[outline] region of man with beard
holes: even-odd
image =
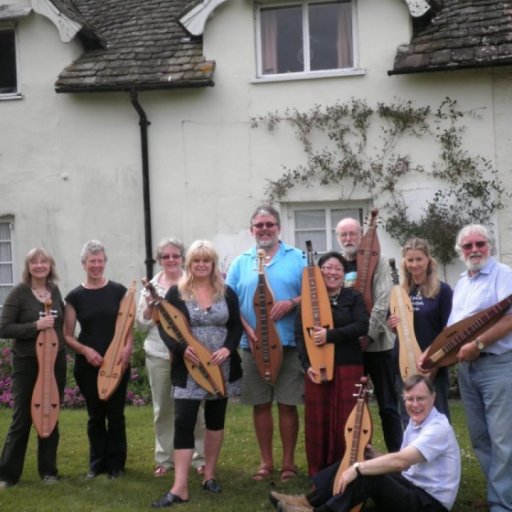
[[[402,426],[398,406],[398,399],[394,384],[394,372],[393,353],[394,337],[386,323],[389,307],[389,298],[392,286],[389,267],[385,258],[381,254],[372,281],[372,290],[373,306],[370,312],[370,320],[368,334],[360,338],[361,345],[364,351],[363,357],[365,373],[370,375],[377,400],[384,438],[388,451],[393,452],[399,450],[402,442]],[[343,218],[336,227],[336,233],[342,254],[347,261],[345,275],[345,287],[354,286],[357,274],[357,255],[362,239],[363,231],[361,225],[355,218]]]
[[[256,242],[256,246],[238,256],[230,266],[226,282],[238,295],[245,333],[241,340],[243,377],[242,381],[241,402],[253,406],[253,418],[255,431],[260,451],[260,465],[253,477],[256,481],[260,481],[271,477],[274,469],[272,444],[273,430],[272,402],[276,400],[279,418],[279,430],[283,451],[280,477],[283,482],[293,478],[297,474],[294,458],[299,428],[297,405],[303,402],[304,379],[295,344],[294,332],[295,312],[300,301],[302,274],[305,263],[305,259],[301,251],[285,244],[279,240],[280,228],[280,215],[276,209],[268,205],[258,206],[250,219],[250,230]],[[265,253],[265,276],[274,295],[274,303],[269,316],[275,323],[283,349],[282,364],[276,381],[273,385],[263,379],[259,373],[253,356],[250,351],[251,343],[256,342],[256,314],[254,304],[254,296],[258,281],[258,259],[257,252],[261,248]]]
[[[512,312],[510,311],[470,343],[463,345],[458,352],[458,380],[472,445],[487,481],[487,499],[491,512],[512,511],[512,441],[510,435],[510,426],[512,422],[512,394],[510,390],[510,375],[512,371]],[[452,311],[448,321],[449,325],[494,305],[512,293],[512,270],[507,266],[496,261],[492,256],[494,249],[494,239],[483,225],[468,225],[461,229],[457,237],[455,248],[467,268],[454,289]]]

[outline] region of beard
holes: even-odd
[[[346,246],[342,244],[340,244],[341,248],[343,254],[349,258],[354,258],[357,254],[359,250],[359,247],[352,245]]]
[[[468,270],[472,272],[477,272],[481,270],[487,264],[489,260],[489,256],[485,257],[480,253],[475,253],[469,255],[464,261],[465,264]],[[472,257],[479,257],[479,261],[473,261]]]

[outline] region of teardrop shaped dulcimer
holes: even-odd
[[[270,317],[270,313],[274,302],[274,296],[265,276],[264,265],[265,251],[261,249],[258,252],[258,281],[253,301],[256,318],[256,326],[255,331],[256,337],[256,341],[250,341],[251,347],[251,352],[255,360],[256,365],[261,376],[264,380],[273,384],[276,382],[282,362],[282,346],[277,328],[274,322]]]
[[[357,255],[357,275],[354,287],[362,294],[368,313],[371,313],[373,306],[372,284],[373,278],[380,256],[380,244],[377,233],[377,224],[378,208],[371,209],[371,217],[368,228],[362,239]]]
[[[134,280],[131,286],[127,291],[120,304],[113,338],[104,356],[103,361],[98,373],[97,383],[99,398],[102,400],[108,400],[120,384],[124,370],[120,360],[121,352],[126,345],[127,337],[134,324],[135,314],[135,300],[136,284]]]
[[[36,340],[36,353],[38,364],[38,374],[32,395],[31,406],[32,421],[40,438],[46,438],[50,436],[56,426],[60,409],[60,399],[58,387],[55,375],[55,363],[59,347],[58,337],[54,328],[40,330]],[[56,312],[51,310],[52,302],[49,298],[45,303],[45,312],[41,316],[55,315]]]
[[[191,377],[196,383],[208,392],[220,398],[226,397],[226,388],[223,374],[220,366],[215,366],[211,365],[212,354],[192,333],[189,322],[180,310],[159,296],[152,284],[145,279],[142,281],[146,289],[155,303],[155,309],[157,316],[157,320],[168,335],[179,343],[185,343],[193,348],[200,362],[197,366],[190,361],[184,358],[184,362]]]
[[[317,382],[326,382],[333,379],[334,369],[334,344],[328,343],[318,346],[314,340],[315,328],[333,329],[333,320],[331,306],[328,294],[320,268],[314,262],[314,255],[311,241],[306,241],[307,266],[303,269],[301,300],[301,312],[303,333],[308,356],[311,366],[316,372],[318,376]]]
[[[333,486],[333,494],[337,493],[342,473],[348,468],[356,462],[364,461],[364,453],[366,448],[372,437],[373,427],[370,411],[368,405],[368,400],[367,377],[361,377],[360,384],[355,385],[359,388],[359,392],[355,394],[357,401],[347,420],[344,431],[346,450],[336,474]],[[350,512],[359,512],[364,504],[362,503],[352,508]]]
[[[457,363],[457,353],[461,346],[474,340],[481,334],[498,321],[512,305],[512,294],[511,294],[496,304],[480,312],[476,313],[445,328],[441,332],[435,339],[429,348],[426,356],[423,362],[422,366],[426,371],[436,367],[450,366]]]
[[[397,315],[400,320],[396,327],[399,343],[399,366],[402,379],[404,382],[410,376],[418,373],[416,363],[421,355],[421,351],[416,338],[414,330],[414,313],[412,304],[409,296],[403,287],[399,283],[398,273],[396,268],[395,259],[389,259],[389,264],[391,268],[391,274],[393,285],[390,297],[390,311],[392,315]]]

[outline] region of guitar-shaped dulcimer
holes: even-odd
[[[496,304],[480,312],[476,313],[445,328],[435,339],[429,348],[426,356],[423,362],[422,366],[426,371],[436,367],[450,366],[457,363],[457,353],[461,346],[475,340],[481,333],[485,331],[499,320],[512,305],[512,294]]]
[[[282,346],[276,326],[274,322],[270,317],[270,312],[274,303],[274,297],[271,289],[266,279],[264,271],[264,265],[265,251],[261,249],[258,252],[258,281],[253,301],[256,317],[256,325],[255,332],[257,341],[250,341],[252,354],[255,360],[256,365],[261,376],[264,380],[273,384],[276,382],[282,362]]]
[[[364,453],[367,446],[371,439],[373,431],[373,426],[370,412],[367,401],[368,401],[367,378],[362,376],[360,383],[356,385],[360,391],[353,396],[357,396],[357,402],[347,420],[344,431],[346,447],[345,453],[335,476],[333,487],[333,494],[336,494],[339,487],[341,476],[344,471],[356,462],[364,461]],[[352,508],[350,512],[359,512],[364,504],[362,503]]]
[[[334,344],[330,343],[318,346],[314,340],[315,327],[321,327],[327,329],[332,329],[333,325],[332,311],[328,294],[322,274],[319,268],[314,262],[314,255],[311,241],[306,241],[307,267],[304,268],[302,280],[301,309],[303,332],[306,348],[310,363],[319,376],[317,382],[326,382],[333,379],[334,369]]]
[[[121,352],[126,344],[127,337],[134,324],[135,314],[135,300],[136,284],[134,280],[131,286],[127,291],[120,303],[119,309],[115,326],[114,336],[104,356],[103,361],[98,373],[97,383],[99,398],[102,400],[108,400],[120,384],[124,370],[120,358]]]
[[[377,233],[377,224],[378,208],[371,209],[371,217],[368,229],[362,238],[360,246],[357,255],[357,277],[354,286],[363,296],[368,313],[371,313],[373,306],[372,286],[373,276],[377,267],[380,255],[380,245]]]
[[[396,327],[399,343],[399,366],[402,379],[404,382],[410,376],[418,373],[416,363],[421,355],[421,351],[415,336],[414,327],[413,307],[409,295],[399,283],[398,273],[396,268],[395,259],[389,259],[389,264],[391,268],[391,273],[393,285],[390,297],[390,311],[392,315],[397,315],[400,320]]]
[[[31,413],[33,423],[40,438],[46,438],[50,436],[56,426],[60,409],[60,397],[54,369],[59,347],[59,341],[56,332],[54,328],[40,330],[36,340],[36,353],[38,364],[38,373],[32,396],[31,405]],[[49,298],[45,303],[45,312],[40,314],[40,316],[56,315],[56,311],[51,310],[52,302]]]
[[[193,348],[200,362],[196,365],[187,359],[183,358],[186,367],[190,375],[196,383],[208,392],[220,398],[226,397],[226,388],[223,374],[220,366],[213,366],[211,363],[212,354],[192,333],[189,322],[180,310],[159,296],[153,285],[144,278],[142,281],[146,289],[155,303],[155,307],[157,320],[168,335],[179,343],[183,343]]]

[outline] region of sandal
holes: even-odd
[[[160,465],[159,465],[154,469],[154,473],[153,473],[155,477],[162,477],[166,475],[167,474],[167,470],[164,466]]]
[[[252,476],[253,480],[258,481],[263,481],[270,478],[271,477],[274,469],[266,466],[260,466],[256,472]]]
[[[298,470],[297,466],[286,466],[281,469],[280,474],[280,481],[284,483],[289,481],[297,476]]]

